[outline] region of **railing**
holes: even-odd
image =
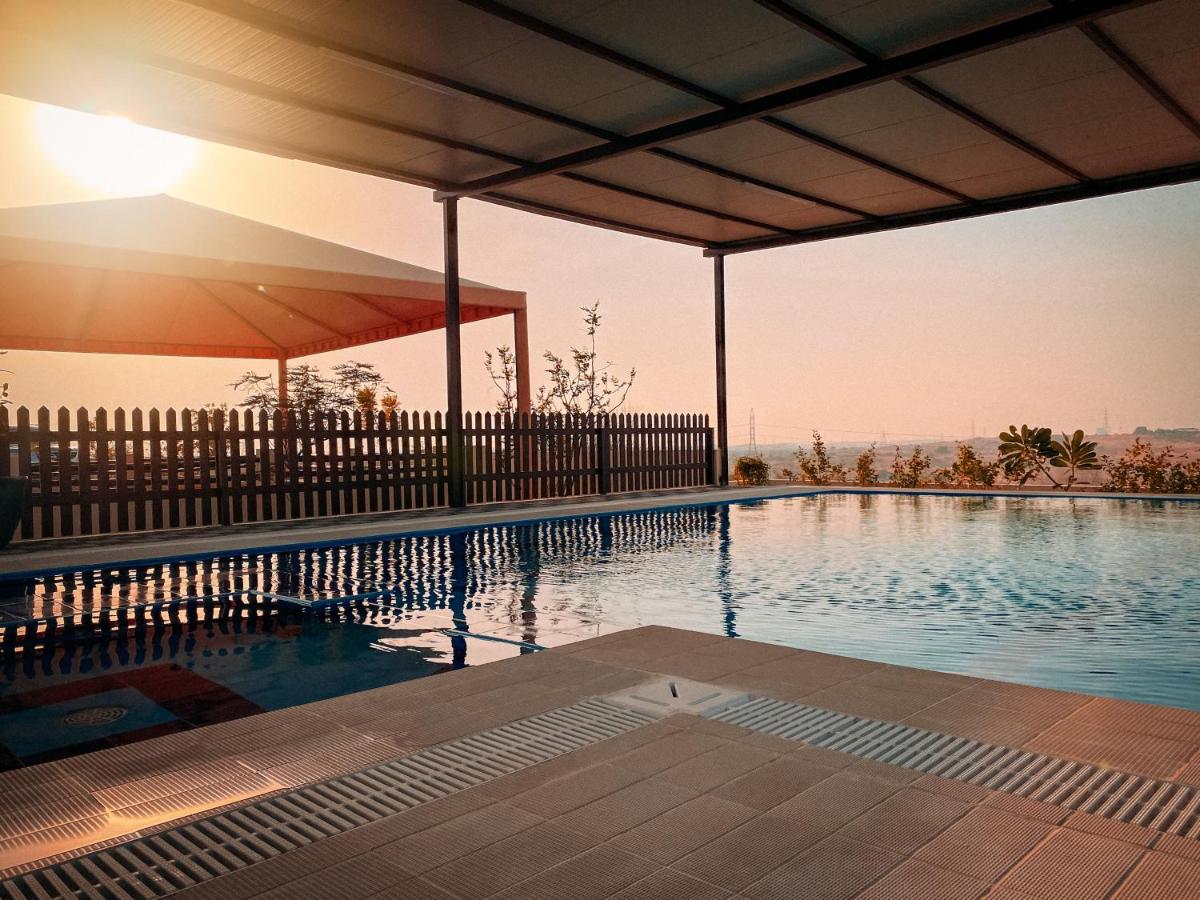
[[[78,411],[38,409],[35,422],[26,408],[0,408],[0,438],[7,441],[8,453],[0,453],[0,476],[17,475],[30,479],[18,537],[24,539],[303,518],[319,516],[441,507],[448,501],[447,431],[443,414],[288,413],[152,410]],[[695,415],[620,415],[597,416],[473,414],[464,417],[465,489],[469,504],[694,486],[713,482],[713,436],[706,417]]]

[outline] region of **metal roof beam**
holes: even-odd
[[[1069,7],[1040,10],[868,65],[769,94],[739,104],[647,130],[614,141],[544,160],[534,165],[468,182],[444,194],[448,196],[468,196],[672,142],[877,84],[894,81],[908,75],[1087,22],[1095,18],[1140,5],[1153,0],[1075,0]]]
[[[489,14],[513,23],[558,42],[626,69],[722,108],[730,108],[738,105],[736,100],[582,37],[493,0],[458,0],[460,2]],[[780,131],[843,155],[925,188],[967,203],[975,202],[975,198],[954,189],[821,136],[773,116],[767,116],[760,119],[763,123]]]
[[[958,101],[912,74],[897,79],[900,83],[949,112],[967,120],[990,134],[1077,181],[1086,181],[1086,176],[1080,171]],[[884,59],[856,42],[782,0],[753,0],[759,5],[784,18],[803,30],[841,50],[866,65],[879,65]]]
[[[625,135],[469,84],[340,42],[324,35],[312,32],[283,16],[254,7],[239,0],[176,0],[225,17],[264,33],[322,50],[356,63],[364,63],[381,72],[394,72],[399,78],[443,88],[453,93],[488,102],[503,108],[607,141],[621,140]],[[663,148],[655,148],[648,151],[652,154],[713,175],[862,218],[873,219],[879,218],[864,210],[709,163]]]
[[[871,233],[960,220],[994,213],[1009,212],[1151,188],[1200,181],[1200,162],[1151,171],[1070,184],[1036,191],[985,200],[979,207],[949,207],[888,216],[883,223],[851,223],[800,230],[786,238],[771,238],[713,244],[706,248],[705,255],[728,254],[775,248],[861,234]]]

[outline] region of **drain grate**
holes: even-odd
[[[95,898],[152,900],[298,848],[613,737],[653,721],[654,717],[597,699],[588,700],[430,748],[346,775],[306,786],[148,836],[16,876],[0,885],[0,898]]]
[[[1200,788],[1029,751],[768,698],[759,698],[729,703],[705,714],[710,718],[768,734],[970,784],[1180,836],[1200,839]]]

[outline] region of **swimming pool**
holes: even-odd
[[[44,647],[4,645],[0,664],[0,767],[25,764],[523,653],[641,624],[662,624],[901,664],[1200,709],[1200,504],[1177,501],[845,493],[547,521],[273,553],[260,553],[6,580],[0,598],[0,629],[31,616],[92,621],[92,629]],[[96,636],[101,609],[125,611]]]

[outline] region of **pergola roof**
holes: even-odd
[[[941,221],[1200,178],[1200,5],[1193,0],[721,0],[362,0],[353,3],[304,0],[44,0],[4,6],[0,91],[81,109],[125,114],[143,123],[288,157],[303,158],[570,219],[728,252]]]
[[[264,224],[163,195],[112,200],[0,209],[0,346],[19,349],[278,359],[346,348],[444,327],[443,274]],[[525,294],[462,280],[462,321],[473,321],[525,309]]]

